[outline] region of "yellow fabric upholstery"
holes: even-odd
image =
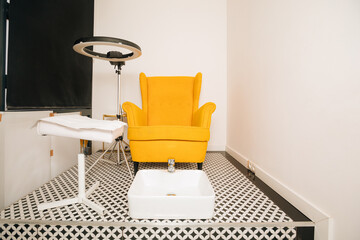
[[[214,111],[215,111],[216,107],[217,106],[213,103],[210,102],[205,104],[204,105],[193,113],[192,124],[192,126],[207,128],[210,128],[211,120],[211,116]]]
[[[210,102],[205,104],[200,108],[198,107],[201,84],[202,74],[198,73],[195,77],[147,77],[144,73],[140,73],[140,85],[142,97],[142,109],[129,102],[125,102],[122,106],[127,115],[129,128],[128,129],[128,137],[133,161],[138,162],[166,162],[170,158],[174,158],[176,162],[193,162],[200,163],[204,161],[207,147],[207,143],[210,137],[210,131],[211,115],[215,111],[216,105]]]
[[[166,140],[162,140],[158,141],[130,141],[130,148],[132,156],[133,161],[142,162],[167,162],[169,158],[173,159],[177,162],[187,162],[200,163],[204,161],[206,153],[207,147],[207,142],[176,141]]]
[[[125,102],[122,106],[124,110],[127,114],[128,125],[131,126],[147,126],[147,119],[146,115],[143,110],[142,110],[134,104],[130,102]]]
[[[135,127],[134,125],[128,133],[128,138],[132,140],[175,140],[198,141],[208,141],[210,137],[210,132],[208,128],[197,127],[187,126],[155,126],[141,127],[143,126]]]

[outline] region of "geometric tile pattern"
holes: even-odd
[[[281,240],[295,239],[296,235],[295,229],[284,227],[285,228],[271,227],[240,227],[236,228],[232,227],[226,228],[221,227],[219,228],[214,228],[210,233],[210,239],[214,240],[235,239],[242,239],[246,240],[250,239],[259,240],[257,239],[265,240],[272,239]]]
[[[96,212],[82,204],[75,204],[47,210],[40,212],[36,209],[38,204],[77,196],[77,165],[71,168],[5,209],[0,214],[0,219],[30,220],[41,220],[50,224],[44,225],[19,224],[12,226],[0,225],[1,237],[5,233],[9,236],[19,229],[27,234],[29,238],[33,237],[35,231],[30,232],[26,230],[36,228],[37,238],[67,239],[70,235],[80,239],[92,238],[96,235],[100,236],[104,230],[107,236],[111,236],[117,239],[121,236],[128,237],[127,239],[152,239],[148,236],[157,236],[156,239],[210,239],[251,239],[294,239],[296,234],[295,228],[255,227],[238,227],[234,228],[220,227],[213,227],[225,223],[292,222],[291,218],[287,215],[231,163],[220,153],[207,153],[203,168],[213,186],[215,193],[215,213],[213,219],[186,219],[172,220],[166,219],[162,220],[154,219],[131,219],[128,214],[127,193],[131,184],[131,180],[125,164],[115,165],[100,161],[86,176],[86,189],[99,180],[101,185],[90,195],[89,199],[103,206],[106,210],[104,216],[100,216]],[[167,169],[167,163],[140,163],[140,169]],[[197,165],[193,163],[176,163],[176,169],[197,169]],[[86,159],[86,167],[90,166],[101,153],[96,153]],[[52,225],[51,221],[72,221],[72,225]],[[108,222],[127,223],[123,227],[109,226]],[[82,226],[84,222],[97,223],[86,226]],[[178,224],[185,227],[177,227],[173,225]],[[74,222],[81,222],[79,226]],[[131,171],[133,166],[130,164]]]
[[[232,239],[251,240],[271,240],[269,239],[286,240],[295,239],[296,235],[294,229],[285,227],[281,228],[277,227],[230,227],[226,228],[222,227],[217,228],[185,227],[131,227],[109,226],[88,226],[66,225],[50,225],[20,224],[5,224],[0,226],[0,239],[76,239],[127,239],[131,240],[144,239],[165,239],[188,240],[203,240],[207,239],[218,240]]]
[[[37,226],[34,224],[0,224],[0,239],[37,239]]]
[[[40,225],[38,228],[38,236],[37,234],[38,239],[122,239],[122,227],[110,226],[87,226],[65,225]]]
[[[100,161],[86,177],[86,183],[87,187],[91,186],[95,181],[100,181],[100,187],[88,197],[93,201],[105,207],[106,211],[105,215],[101,216],[91,209],[82,204],[75,204],[57,208],[45,210],[41,213],[36,209],[39,203],[54,201],[73,197],[77,195],[77,166],[73,167],[2,211],[0,217],[4,219],[38,220],[59,221],[74,221],[109,222],[155,223],[160,223],[164,224],[171,223],[230,223],[253,222],[286,222],[293,221],[245,176],[240,172],[220,153],[208,153],[204,162],[203,169],[207,174],[215,192],[215,213],[213,218],[208,220],[185,219],[181,220],[151,220],[147,219],[139,220],[130,218],[128,215],[127,192],[131,183],[125,164],[115,165]],[[167,163],[140,163],[140,169],[163,169],[167,167]],[[196,169],[196,163],[177,163],[175,168],[182,169]],[[87,159],[87,167],[95,160],[98,153]]]
[[[150,228],[146,227],[125,227],[123,230],[124,239],[163,239],[211,239],[210,234],[211,228],[199,228],[201,227],[196,228],[186,227],[182,228],[178,227],[168,227],[160,228],[154,227]]]

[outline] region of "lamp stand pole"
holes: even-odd
[[[118,121],[123,121],[123,113],[121,105],[121,67],[126,64],[124,63],[126,62],[109,62],[112,63],[110,64],[115,66],[115,72],[117,75],[117,105],[116,103],[117,108],[116,117]],[[110,159],[116,147],[117,149],[117,164],[120,164],[121,161],[120,150],[126,163],[131,176],[133,177],[130,170],[125,151],[125,146],[122,144],[128,145],[123,139],[123,135],[114,140],[116,141],[111,151],[109,158],[107,159],[103,158],[101,159],[104,161],[114,164],[114,162],[110,160],[107,160]]]
[[[121,105],[121,68],[124,64],[125,66],[125,62],[115,62],[117,63],[112,63],[110,64],[115,65],[115,72],[117,75],[117,111],[116,116],[119,121],[121,120],[122,122],[123,118],[123,113]]]
[[[116,117],[118,121],[123,121],[124,119],[121,103],[121,67],[126,64],[124,62],[141,56],[141,48],[134,43],[129,41],[117,38],[109,37],[99,36],[97,37],[88,37],[80,38],[76,40],[73,46],[74,51],[78,52],[78,53],[88,57],[109,61],[111,65],[114,65],[115,71],[117,75],[117,90]],[[132,176],[127,159],[125,152],[125,148],[124,144],[128,145],[123,139],[123,135],[120,135],[110,146],[99,158],[96,162],[100,159],[113,164],[120,164],[120,149],[130,174]],[[107,53],[101,52],[96,52],[92,47],[96,45],[105,46],[111,46],[116,48],[126,49],[131,52],[123,54],[122,52],[114,50],[115,51],[108,51]],[[102,158],[108,150],[112,149],[109,159],[117,146],[117,162],[111,161],[107,159]],[[1,98],[0,103],[1,105]]]

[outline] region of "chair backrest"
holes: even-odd
[[[198,73],[195,77],[147,77],[144,73],[140,73],[140,84],[142,99],[142,108],[147,118],[147,126],[160,125],[172,125],[191,126],[193,114],[198,108],[200,91],[201,87],[202,74]]]

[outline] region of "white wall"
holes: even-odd
[[[131,101],[141,107],[141,99],[139,83],[139,73],[143,72],[150,76],[195,76],[198,71],[203,73],[202,89],[200,99],[200,105],[210,101],[216,103],[217,107],[212,119],[211,134],[208,150],[224,150],[226,139],[227,64],[226,31],[226,0],[199,0],[195,1],[189,0],[176,1],[172,0],[109,0],[105,1],[95,0],[94,36],[110,36],[124,39],[134,42],[141,47],[143,54],[140,58],[127,62],[122,71],[122,102]],[[102,119],[102,114],[116,114],[116,74],[108,62],[94,59],[93,80],[93,118]],[[100,143],[95,143],[95,149],[101,147]]]
[[[77,154],[79,153],[80,145],[79,139],[68,138],[52,136],[40,136],[37,132],[36,124],[38,120],[49,116],[52,111],[28,111],[26,112],[0,112],[0,206],[0,210],[8,206],[52,179],[77,163]],[[50,156],[50,150],[53,150],[53,157]],[[55,114],[59,116],[64,114]]]
[[[228,0],[228,108],[227,147],[237,155],[252,161],[276,182],[299,196],[319,210],[328,214],[333,220],[333,239],[359,239],[360,233],[360,113],[360,1],[353,0],[310,0],[300,1],[278,0],[273,1],[261,0]],[[327,239],[326,235],[317,232],[317,239]],[[302,208],[309,215],[313,214]]]
[[[39,119],[49,116],[50,111],[32,111],[28,112],[0,112],[2,116],[0,123],[0,187],[0,210],[8,206],[47,182],[51,179],[50,173],[51,168],[50,155],[50,138],[38,135],[35,125]]]

